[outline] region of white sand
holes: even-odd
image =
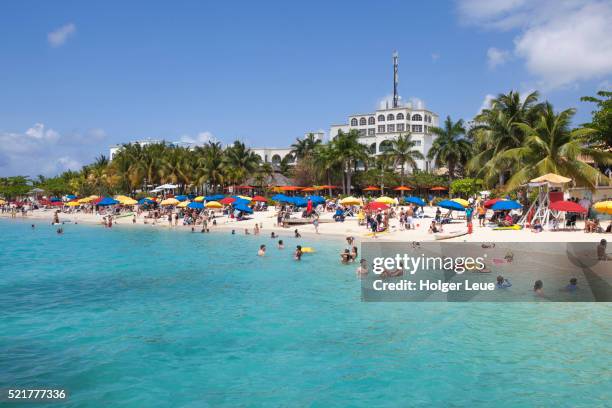
[[[517,230],[494,230],[489,227],[478,227],[478,220],[474,218],[474,226],[473,233],[445,240],[444,242],[597,242],[603,238],[612,238],[612,234],[583,233],[583,223],[579,221],[575,231],[544,231],[540,233],[533,233],[529,229]],[[224,216],[217,218],[217,226],[209,225],[211,232],[236,230],[236,234],[243,235],[246,227],[252,234],[255,223],[262,224],[261,235],[268,236],[273,231],[284,236],[293,235],[293,230],[297,228],[302,235],[315,236],[315,230],[312,224],[301,225],[284,228],[275,226],[276,220],[276,213],[273,208],[265,212],[255,212],[248,220],[236,221]],[[377,240],[409,242],[418,241],[435,241],[434,235],[427,232],[432,218],[416,219],[418,226],[415,230],[399,230],[397,218],[390,221],[391,232],[377,235]],[[319,222],[319,234],[323,236],[338,237],[354,236],[358,241],[375,239],[368,236],[369,231],[363,226],[359,226],[356,218],[349,218],[344,222]],[[60,213],[60,220],[82,223],[95,224],[101,224],[102,215],[77,213],[72,214]],[[36,210],[23,217],[19,213],[16,219],[29,219],[44,220],[51,222],[54,210]],[[453,224],[444,225],[444,233],[460,231],[467,231],[465,220],[456,220]],[[144,226],[144,216],[137,217],[137,225],[154,228],[169,228],[168,223],[164,218],[160,219],[154,227],[148,219],[149,224]],[[132,226],[132,217],[116,218],[117,227]],[[425,207],[425,214],[431,217],[435,214],[435,207]],[[190,231],[192,226],[181,226],[183,220],[179,220],[179,225],[173,229]],[[333,213],[326,213],[321,216],[321,220],[331,220]],[[5,213],[0,215],[7,219],[11,215]],[[202,228],[199,225],[195,227],[198,232]],[[604,228],[608,223],[603,223]]]

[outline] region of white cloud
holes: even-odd
[[[216,142],[217,140],[211,132],[205,131],[206,132],[201,132],[197,134],[197,135],[193,137],[189,135],[183,135],[180,139],[181,142],[186,143],[197,145],[201,145],[205,144],[209,142]]]
[[[69,37],[73,36],[76,32],[76,26],[72,23],[68,23],[47,34],[47,38],[49,43],[52,47],[58,47],[63,45]]]
[[[487,50],[487,62],[490,69],[493,69],[498,66],[506,63],[510,57],[510,53],[506,50],[502,50],[492,47]]]
[[[477,113],[479,114],[480,113],[485,109],[489,109],[491,107],[491,103],[495,96],[491,94],[486,94],[482,103]]]
[[[0,131],[0,177],[14,175],[28,175],[32,176],[38,174],[53,175],[69,169],[76,170],[81,169],[83,161],[88,161],[108,148],[106,133],[101,129],[93,129],[84,133],[76,132],[68,134],[63,134],[40,123],[36,124],[22,132],[12,132]]]
[[[458,0],[458,7],[462,22],[496,30],[517,30],[518,34],[514,42],[514,54],[524,61],[527,70],[539,80],[539,85],[546,90],[574,85],[580,81],[597,79],[612,74],[612,2],[601,0],[542,0],[538,1],[512,0],[491,1],[487,0]]]

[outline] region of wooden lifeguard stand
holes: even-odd
[[[538,219],[543,228],[547,228],[549,224],[551,216],[550,203],[550,193],[551,188],[563,188],[564,185],[572,181],[571,179],[552,173],[547,174],[531,180],[528,184],[528,187],[533,188],[538,188],[538,197],[531,205],[525,214],[521,218],[517,224],[524,225],[527,223],[534,224],[532,223]],[[529,215],[533,212],[533,217],[529,220]]]

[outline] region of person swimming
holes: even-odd
[[[357,276],[361,278],[367,276],[368,274],[368,267],[367,260],[362,258],[360,261],[360,265],[357,269],[356,272]]]
[[[235,235],[235,230],[232,230],[231,233],[233,235]]]
[[[298,229],[295,229],[294,234],[296,239],[297,238],[301,238],[301,234],[299,233]]]
[[[58,233],[56,234],[63,234],[64,231],[62,227],[58,228],[56,232]]]
[[[512,286],[511,282],[500,275],[497,278],[496,288],[499,289],[503,289],[508,288]]]
[[[258,256],[265,256],[266,251],[266,247],[263,243],[261,246],[260,244],[260,247],[258,251]]]
[[[274,239],[277,237],[275,233],[276,232],[271,232],[271,238]]]
[[[537,280],[534,284],[533,290],[536,295],[541,297],[544,296],[543,287],[543,283],[541,280]]]
[[[250,235],[250,231],[249,233],[248,229],[244,228],[246,229],[244,231],[245,235]]]
[[[303,253],[302,251],[302,247],[299,245],[296,246],[296,250],[294,253],[294,258],[296,261],[300,261]]]
[[[571,278],[568,285],[566,285],[565,290],[568,292],[572,293],[576,292],[578,288],[577,283],[577,279],[575,278]]]
[[[347,248],[346,248],[343,253],[340,254],[340,259],[342,264],[348,264],[351,260],[350,250]]]
[[[284,245],[283,240],[279,240],[278,243],[278,249],[284,249]]]

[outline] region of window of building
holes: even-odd
[[[412,125],[412,132],[415,133],[422,133],[422,125]]]
[[[399,132],[403,132],[405,129],[405,125],[403,124],[397,124],[397,131]]]
[[[375,123],[375,119],[372,115],[372,117],[369,117],[368,120],[368,124],[370,125],[374,125]]]
[[[351,119],[351,126],[358,126],[358,120],[356,118],[352,118],[354,119]]]
[[[368,135],[370,136],[374,136],[375,134],[375,128],[369,128],[368,131]]]
[[[421,145],[421,140],[414,140],[414,146],[416,147],[420,147]]]
[[[412,121],[421,121],[423,120],[421,115],[419,114],[415,114],[413,115],[412,116]]]
[[[396,117],[397,120],[404,120],[404,114],[402,113],[398,113]]]
[[[359,124],[363,126],[363,125],[367,125],[365,124],[367,123],[365,118],[362,117],[361,119],[360,117]]]
[[[395,119],[394,115],[392,114],[388,114],[387,117],[387,121],[391,121]]]
[[[366,136],[366,129],[359,129],[358,132],[359,136]]]
[[[429,133],[429,128],[426,124],[426,126],[424,126],[424,133]]]
[[[384,140],[386,141],[381,142],[379,146],[379,152],[382,153],[383,153],[391,149],[392,147],[392,142],[388,140]]]
[[[387,132],[394,132],[395,130],[395,125],[391,124],[390,124],[388,125],[387,126]]]
[[[280,155],[276,154],[275,153],[272,157],[272,163],[276,165],[279,165],[281,161],[281,159]]]
[[[381,121],[385,121],[385,116],[381,114],[381,115],[378,116],[378,120],[379,122]]]
[[[385,125],[379,125],[378,128],[378,133],[385,133]]]
[[[376,154],[376,143],[372,143],[369,147],[369,150],[370,154]]]

